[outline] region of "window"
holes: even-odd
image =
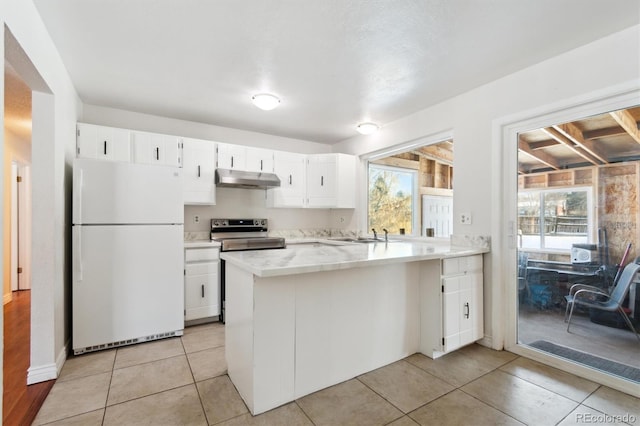
[[[375,228],[379,233],[385,228],[392,234],[401,234],[403,229],[405,234],[413,234],[418,231],[416,210],[417,202],[417,172],[413,170],[374,164],[369,164],[368,209],[368,229]]]
[[[560,250],[569,250],[573,244],[588,243],[592,230],[591,188],[574,188],[559,190],[532,190],[518,191],[518,208],[519,242],[520,248]]]

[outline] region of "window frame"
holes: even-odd
[[[571,248],[550,248],[545,245],[545,233],[543,224],[545,219],[544,194],[556,193],[579,192],[585,192],[587,196],[587,239],[586,243],[592,243],[596,232],[594,225],[596,222],[595,217],[596,213],[594,207],[594,190],[593,186],[567,186],[560,188],[536,188],[518,189],[516,194],[525,193],[539,193],[540,216],[539,217],[541,226],[540,227],[538,236],[540,239],[540,243],[538,247],[523,247],[521,241],[518,242],[519,249],[544,253],[570,253]],[[520,216],[519,211],[519,205],[517,205],[517,215],[518,221]]]

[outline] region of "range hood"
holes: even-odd
[[[215,180],[216,186],[221,187],[243,188],[254,189],[266,189],[280,186],[280,179],[274,173],[254,172],[237,170],[221,169],[216,169],[215,176]]]

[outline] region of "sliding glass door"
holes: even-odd
[[[515,312],[517,343],[575,364],[588,366],[601,372],[640,384],[640,344],[632,328],[640,329],[640,288],[635,289],[640,280],[637,276],[623,277],[622,270],[640,254],[640,143],[639,137],[640,107],[632,107],[550,125],[518,133],[518,169],[516,207],[515,242],[517,269]],[[617,287],[626,286],[628,290],[620,305],[622,313],[598,308],[597,303],[611,297]],[[571,302],[575,304],[568,330],[567,315]]]

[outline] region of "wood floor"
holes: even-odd
[[[31,425],[38,411],[56,380],[26,386],[27,370],[29,366],[30,352],[30,290],[13,292],[13,301],[4,305],[4,344],[3,387],[3,425]]]

